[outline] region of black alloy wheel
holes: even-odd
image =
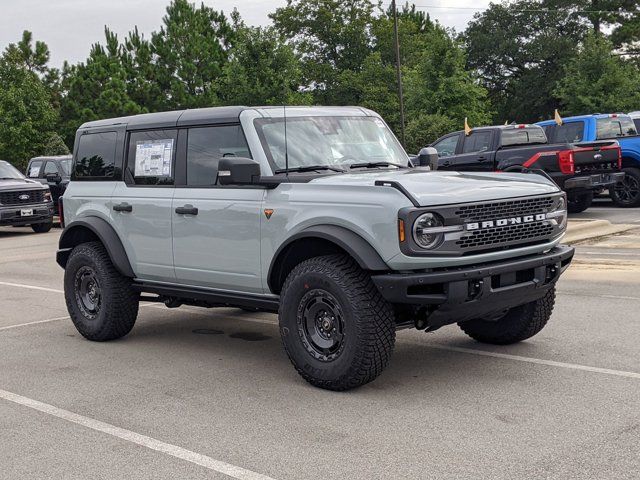
[[[100,310],[102,299],[102,294],[99,280],[95,271],[91,266],[83,266],[76,272],[75,279],[75,296],[78,307],[88,319],[95,319],[98,315]]]
[[[344,315],[337,300],[327,291],[320,289],[314,289],[304,295],[299,305],[297,318],[298,332],[307,352],[318,360],[326,362],[332,361],[340,355],[344,347]]]

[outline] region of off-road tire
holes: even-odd
[[[113,265],[103,245],[99,242],[91,242],[78,245],[72,251],[69,257],[65,268],[64,283],[65,299],[70,316],[78,332],[88,339],[94,341],[107,341],[120,338],[128,334],[134,326],[137,317],[139,304],[139,295],[132,287],[132,280],[120,274]],[[100,305],[93,319],[85,313],[78,296],[77,275],[83,270],[95,271],[95,276],[99,283],[100,299]]]
[[[47,223],[43,223],[33,224],[31,226],[32,230],[36,233],[45,233],[49,232],[52,228],[53,226],[53,222],[45,222]]]
[[[628,208],[640,207],[640,169],[636,168],[624,168],[625,177],[621,185],[617,185],[609,190],[612,201],[619,207]],[[627,192],[621,192],[619,188],[624,188]]]
[[[395,340],[395,325],[393,309],[382,297],[371,280],[369,273],[362,270],[352,258],[338,254],[312,258],[297,265],[288,276],[282,289],[279,316],[281,336],[285,351],[298,373],[309,383],[320,388],[337,391],[347,390],[368,383],[380,375],[388,363],[393,351]],[[304,321],[305,298],[323,291],[337,302],[342,320],[342,349],[330,360],[317,358],[309,349],[309,341],[305,345]]]
[[[476,319],[459,323],[460,328],[473,339],[479,342],[497,345],[506,345],[516,343],[532,337],[541,331],[547,323],[553,311],[555,300],[555,286],[540,299],[511,309],[503,317],[495,321]]]
[[[591,205],[594,197],[593,192],[589,191],[578,194],[569,195],[567,199],[567,208],[569,213],[580,213],[588,209]]]

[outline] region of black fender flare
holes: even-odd
[[[362,269],[370,271],[390,271],[389,267],[378,253],[369,242],[356,233],[344,227],[333,225],[315,225],[307,228],[290,237],[279,246],[272,258],[267,277],[270,290],[275,291],[273,283],[274,281],[274,271],[277,267],[282,253],[292,244],[300,239],[309,238],[316,238],[329,241],[342,249],[354,259]]]
[[[115,268],[123,275],[127,277],[134,278],[135,276],[122,242],[113,227],[106,221],[99,217],[93,216],[88,216],[75,220],[66,226],[61,235],[59,242],[59,248],[57,256],[57,261],[60,266],[65,268],[68,257],[72,249],[79,244],[83,242],[83,237],[82,232],[90,231],[97,237],[104,246]]]

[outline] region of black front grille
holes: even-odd
[[[490,248],[494,246],[506,245],[527,242],[535,242],[538,240],[542,240],[552,235],[554,228],[545,220],[540,222],[511,225],[496,227],[473,231],[462,236],[456,243],[461,249],[465,249],[483,247]]]
[[[44,203],[45,190],[40,189],[38,190],[26,190],[22,191],[0,192],[0,204],[7,206],[8,205],[21,205],[39,203]]]
[[[458,208],[454,213],[464,222],[479,222],[479,221],[520,216],[550,212],[554,203],[554,197],[540,197],[538,198],[530,198],[518,200],[512,200],[472,205],[465,205]]]

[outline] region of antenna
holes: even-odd
[[[289,166],[288,151],[287,130],[287,122],[286,105],[283,105],[284,119],[284,129],[285,151],[285,173],[288,179],[289,173]]]

